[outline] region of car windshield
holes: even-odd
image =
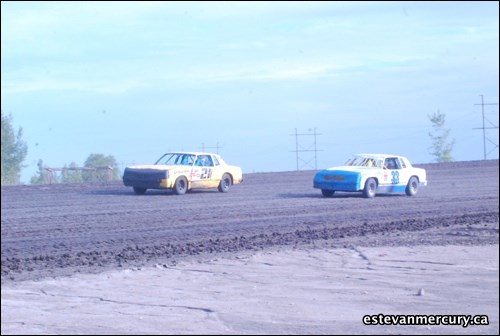
[[[360,156],[355,156],[346,161],[345,165],[347,166],[368,167],[374,167],[381,168],[382,166],[382,160],[377,158]]]
[[[168,153],[163,155],[160,159],[159,158],[155,164],[156,165],[192,165],[195,159],[195,155],[193,154],[179,153]]]

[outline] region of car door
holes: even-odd
[[[403,164],[398,157],[387,157],[384,162],[384,177],[382,181],[379,186],[379,192],[399,192],[403,191],[406,184],[407,177],[405,177],[405,171],[403,168]]]
[[[214,170],[214,164],[211,155],[201,154],[203,155],[198,155],[194,163],[192,172],[191,177],[191,182],[192,188],[210,188],[218,185],[217,181],[215,181],[213,176]]]

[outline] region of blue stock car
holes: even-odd
[[[417,192],[419,187],[427,186],[426,169],[413,167],[406,157],[396,155],[380,154],[357,154],[352,157],[342,166],[333,167],[323,170],[318,171],[315,175],[313,181],[313,187],[321,190],[323,196],[330,197],[334,195],[335,191],[352,192],[362,192],[364,197],[369,198],[373,197],[378,193],[405,193],[409,196],[414,196]]]

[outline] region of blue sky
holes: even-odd
[[[481,94],[485,103],[498,103],[499,81],[499,2],[127,2],[17,2],[1,1],[1,108],[4,114],[12,116],[15,129],[21,127],[29,150],[21,180],[27,183],[37,170],[36,162],[41,158],[47,166],[58,167],[74,162],[81,165],[91,153],[113,155],[121,165],[152,163],[165,152],[180,150],[218,151],[228,163],[242,166],[244,173],[295,170],[297,165],[295,130],[302,135],[316,133],[316,162],[313,152],[301,151],[315,149],[312,135],[299,136],[299,169],[320,169],[342,163],[353,153],[370,152],[402,154],[416,164],[435,161],[429,150],[431,124],[428,116],[438,111],[446,115],[446,125],[455,144],[452,155],[457,160],[483,160],[483,138],[482,123]],[[498,159],[498,129],[486,130],[487,159]],[[485,105],[485,126],[498,127],[498,105]]]

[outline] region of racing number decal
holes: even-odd
[[[210,179],[212,174],[212,169],[210,168],[202,168],[202,173],[201,171],[200,179]]]
[[[392,184],[399,184],[399,171],[391,171],[392,178],[391,181]]]

